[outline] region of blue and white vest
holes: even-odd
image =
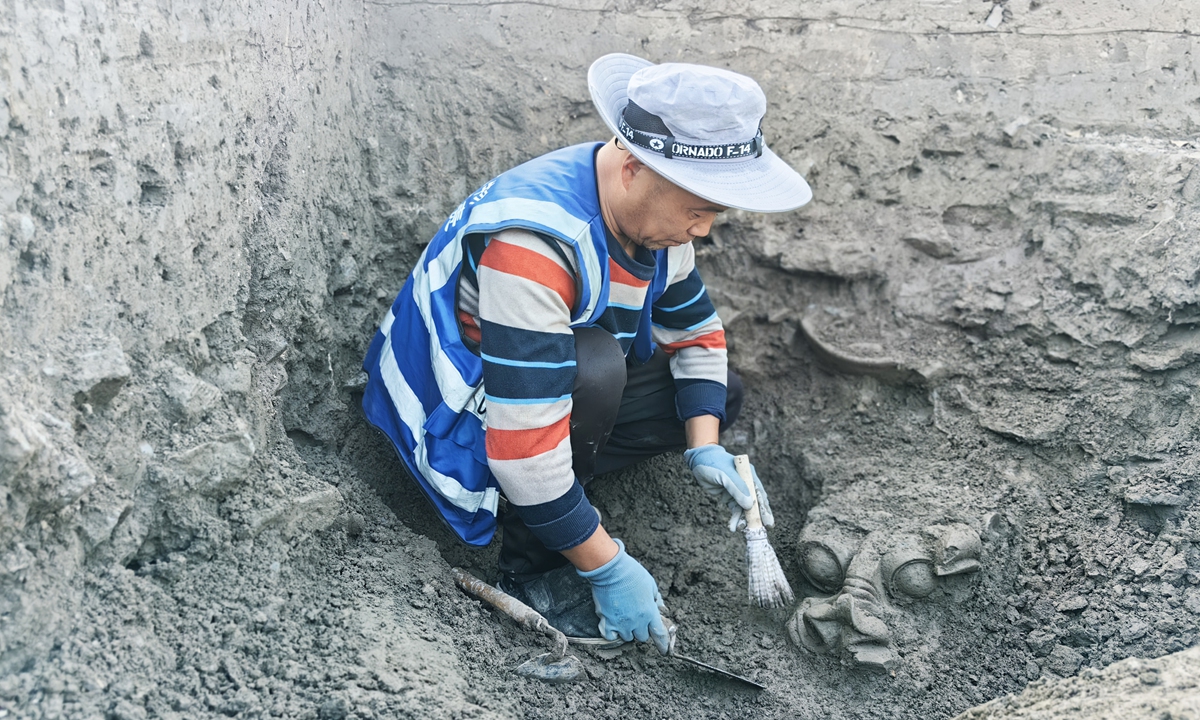
[[[609,295],[609,258],[606,231],[600,212],[594,158],[600,143],[587,143],[553,151],[510,170],[489,181],[457,207],[428,245],[381,325],[362,364],[369,377],[362,403],[368,421],[387,435],[423,491],[457,535],[469,545],[487,546],[495,532],[499,487],[488,466],[485,444],[486,425],[481,359],[463,345],[457,317],[457,289],[466,236],[519,228],[558,238],[573,247],[579,269],[578,295],[572,327],[593,325],[607,307]],[[656,273],[650,285],[633,351],[644,362],[653,351],[650,305],[662,295],[678,264],[679,252],[655,251]]]

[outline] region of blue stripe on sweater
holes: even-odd
[[[710,311],[709,315],[700,321],[686,327],[679,327],[672,325],[665,324],[657,322],[653,323],[653,325],[662,329],[680,331],[692,331],[702,327],[718,315],[714,312]]]
[[[686,279],[669,287],[653,308],[652,320],[658,327],[675,330],[695,329],[701,326],[711,318],[715,310],[704,286],[697,272],[693,270]]]
[[[531,361],[523,361],[497,357],[489,355],[485,353],[481,353],[482,360],[492,363],[516,367],[532,368],[556,369],[576,366],[576,360],[565,361],[553,363],[549,362]]]
[[[701,287],[699,291],[689,300],[673,307],[660,307],[656,305],[654,309],[655,311],[663,313],[669,313],[677,311],[687,307],[698,301],[705,296],[706,292],[705,288]]]
[[[485,397],[488,402],[499,404],[526,405],[539,404],[548,404],[571,398],[571,393],[562,396],[547,398],[515,398],[494,396],[485,392]]]
[[[685,303],[705,287],[702,278],[694,267],[687,277],[668,286],[662,296],[658,298],[656,305],[666,308],[680,305]]]
[[[481,324],[481,357],[483,361],[483,382],[489,401],[501,404],[533,404],[552,403],[570,396],[573,389],[576,373],[574,335],[569,333],[545,333],[514,328],[484,320]]]

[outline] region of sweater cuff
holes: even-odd
[[[589,538],[599,526],[599,517],[587,498],[580,483],[576,479],[570,489],[556,500],[529,506],[512,506],[529,529],[548,549],[559,552],[575,547]]]
[[[676,408],[679,419],[685,421],[690,418],[705,415],[714,415],[723,423],[726,418],[727,389],[725,385],[711,380],[697,379],[675,380],[676,394]]]

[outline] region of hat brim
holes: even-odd
[[[695,160],[676,157],[671,159],[629,143],[623,144],[640,161],[673,183],[706,200],[723,206],[755,212],[771,213],[789,211],[807,204],[812,198],[811,189],[802,176],[765,146],[760,157],[728,161]],[[588,84],[593,101],[605,123],[613,133],[619,136],[618,121],[628,101],[627,88],[632,74],[654,63],[632,55],[616,53],[603,56],[592,64],[588,72]]]

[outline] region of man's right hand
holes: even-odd
[[[745,510],[754,505],[756,496],[762,523],[769,528],[774,526],[773,516],[765,490],[752,465],[750,469],[755,486],[755,495],[750,494],[749,489],[736,470],[734,456],[718,444],[708,444],[685,451],[684,456],[697,481],[710,496],[726,504],[731,513],[729,528],[731,532],[736,530]]]
[[[601,635],[607,640],[646,641],[652,639],[663,654],[667,654],[671,639],[659,613],[666,610],[657,583],[647,570],[637,561],[626,553],[623,541],[613,538],[620,549],[614,558],[600,567],[590,571],[577,572],[591,583],[597,613],[600,617],[599,628]]]

